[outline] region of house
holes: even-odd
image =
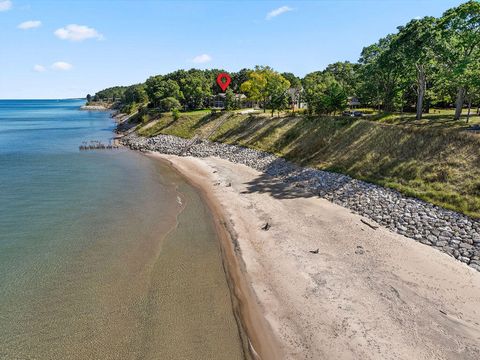
[[[218,94],[211,96],[209,105],[211,108],[218,109],[224,109],[226,104],[226,93],[218,93]],[[251,102],[247,101],[247,99],[246,95],[242,94],[234,94],[235,107],[237,108],[241,108],[252,107],[252,106]]]
[[[356,108],[360,106],[361,104],[358,98],[351,96],[353,97],[348,97],[348,105],[350,109]]]
[[[290,88],[286,91],[290,99],[290,103],[293,109],[293,110],[307,108],[307,104],[306,103],[302,101],[302,96],[303,88]]]

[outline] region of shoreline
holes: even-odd
[[[111,111],[111,108],[107,107],[103,105],[84,105],[80,107],[81,112],[82,111],[100,111],[104,112]]]
[[[448,256],[381,227],[375,230],[362,223],[362,217],[324,199],[303,196],[276,198],[270,192],[246,191],[245,186],[260,174],[251,168],[216,158],[203,158],[181,157],[149,152],[148,156],[168,161],[175,170],[201,191],[214,215],[217,229],[223,233],[222,244],[227,246],[225,260],[228,279],[234,286],[234,296],[240,295],[239,315],[248,335],[262,359],[277,359],[332,358],[339,359],[362,358],[370,359],[413,358],[475,359],[479,356],[480,316],[477,310],[480,296],[480,279],[477,272]],[[268,231],[260,230],[265,220],[273,227]],[[318,255],[310,253],[318,248]],[[280,351],[272,355],[271,350]],[[234,274],[227,272],[233,268]]]
[[[193,143],[191,139],[185,139],[169,135],[160,135],[150,138],[141,137],[132,132],[121,139],[123,144],[133,150],[150,151],[173,155],[189,155],[200,158],[215,156],[240,164],[246,165],[263,173],[262,181],[257,185],[265,187],[289,188],[292,194],[305,192],[313,197],[318,196],[363,216],[374,222],[373,226],[383,226],[395,233],[402,235],[447,254],[461,262],[466,264],[480,272],[480,220],[471,218],[466,215],[442,208],[415,198],[403,195],[395,190],[352,178],[346,175],[296,165],[272,154],[240,146],[203,140]],[[280,189],[275,196],[283,196]]]
[[[232,304],[232,310],[236,319],[240,338],[246,354],[246,359],[263,360],[275,360],[283,358],[278,342],[269,326],[263,317],[263,313],[259,306],[258,300],[249,285],[245,268],[242,257],[238,253],[237,237],[234,230],[228,222],[221,206],[203,184],[194,177],[186,174],[176,166],[174,162],[158,153],[149,152],[144,155],[167,164],[174,171],[184,178],[190,185],[196,189],[207,206],[212,216],[212,220],[217,234],[222,262],[228,286],[229,286]]]

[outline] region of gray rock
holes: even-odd
[[[399,233],[451,255],[463,262],[470,263],[472,267],[480,271],[480,265],[473,262],[480,257],[480,221],[422,201],[404,196],[397,191],[354,179],[346,175],[329,172],[311,168],[304,168],[268,153],[238,146],[199,140],[186,151],[186,155],[198,157],[216,156],[237,163],[244,164],[266,174],[265,190],[272,191],[271,184],[282,183],[297,189],[315,194],[385,226],[392,231]],[[137,151],[155,151],[166,154],[180,155],[192,141],[190,140],[168,135],[160,135],[150,138],[144,138],[132,133],[122,138],[123,144]],[[261,187],[263,183],[259,182],[255,187]]]

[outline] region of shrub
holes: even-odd
[[[171,111],[175,109],[179,109],[182,107],[181,106],[180,102],[176,99],[172,97],[168,97],[161,100],[160,101],[160,108],[164,111],[166,112]]]
[[[178,108],[176,108],[172,110],[172,116],[174,120],[174,121],[178,120],[180,116],[180,112]]]

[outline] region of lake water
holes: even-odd
[[[0,100],[0,359],[240,359],[244,356],[211,216],[195,190],[167,166],[140,154],[123,149],[117,150],[79,151],[78,147],[83,141],[98,140],[107,143],[111,137],[114,124],[108,113],[80,111],[82,100]]]

